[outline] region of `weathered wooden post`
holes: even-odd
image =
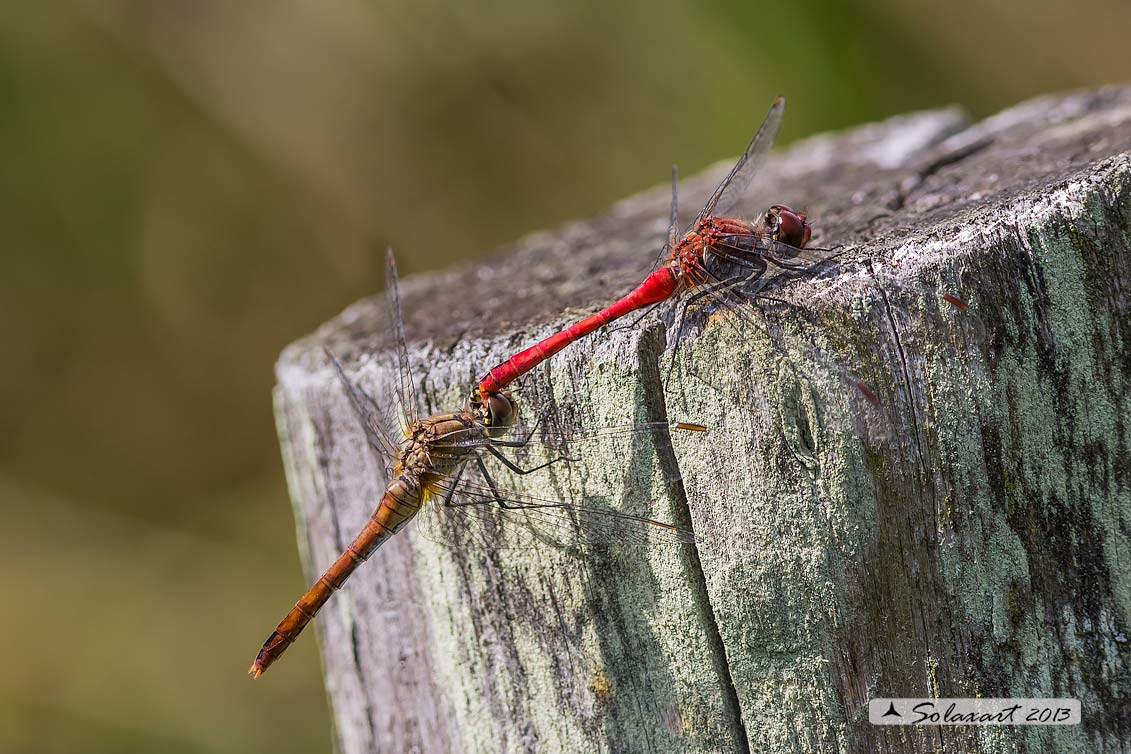
[[[764,328],[708,316],[676,356],[671,381],[663,319],[574,345],[534,377],[545,394],[601,421],[645,421],[666,415],[704,422],[712,431],[665,449],[610,444],[564,484],[589,498],[650,500],[657,515],[690,522],[701,540],[693,550],[618,548],[605,552],[495,551],[451,535],[439,545],[410,527],[375,555],[317,619],[341,752],[618,752],[1125,751],[1131,747],[1131,247],[1131,88],[1036,99],[972,126],[955,110],[921,113],[799,143],[771,160],[752,211],[773,198],[806,209],[817,221],[815,244],[846,247],[836,274],[799,284],[780,294],[791,302],[751,314]],[[623,202],[601,218],[529,237],[495,260],[403,284],[413,372],[431,410],[455,408],[483,370],[555,327],[616,297],[641,278],[662,240],[668,196],[662,188]],[[363,301],[286,351],[278,364],[277,415],[304,558],[312,578],[336,555],[369,514],[383,480],[321,349],[329,345],[371,394],[392,395],[392,365],[380,298]],[[874,696],[1077,697],[1084,723],[1076,727],[926,728],[872,727],[866,704]],[[689,213],[722,170],[681,185]]]

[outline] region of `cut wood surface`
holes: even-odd
[[[507,482],[518,490],[646,513],[694,528],[696,545],[496,549],[460,532],[457,518],[414,521],[362,567],[315,621],[340,752],[1126,752],[1131,750],[1131,199],[1131,88],[1110,89],[1034,99],[974,125],[957,109],[920,113],[802,141],[772,156],[744,209],[752,214],[775,200],[805,210],[816,223],[813,245],[840,249],[836,268],[775,293],[781,300],[736,313],[701,310],[671,363],[668,306],[631,329],[596,333],[530,375],[518,396],[529,410],[555,408],[594,426],[670,418],[702,422],[710,431],[656,445],[610,436],[578,463]],[[658,186],[597,218],[528,236],[487,262],[401,282],[410,360],[423,414],[457,409],[479,376],[518,349],[626,293],[649,270],[664,237],[669,190]],[[382,472],[322,350],[330,347],[359,384],[378,399],[393,394],[395,371],[383,296],[359,302],[284,353],[277,367],[277,418],[306,573],[312,581],[360,529],[381,494]],[[1068,727],[874,727],[867,722],[867,701],[877,697],[1076,697],[1082,702],[1083,725]],[[680,185],[685,223],[727,168],[721,165]]]

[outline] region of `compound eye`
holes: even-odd
[[[776,205],[770,210],[776,214],[777,220],[773,235],[774,239],[796,248],[803,248],[810,238],[811,228],[805,215],[794,211],[783,205]]]
[[[495,426],[505,426],[512,415],[513,411],[513,405],[511,401],[502,395],[496,394],[492,394],[487,397],[488,419],[488,424]]]

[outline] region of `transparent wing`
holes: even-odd
[[[764,159],[770,150],[784,114],[784,97],[779,96],[775,99],[762,123],[745,150],[729,173],[717,187],[699,214],[699,218],[709,215],[725,215],[731,211],[743,196]]]
[[[672,168],[672,195],[671,199],[668,232],[665,244],[661,247],[654,260],[650,271],[654,271],[667,260],[670,250],[678,244],[680,237],[678,214],[678,167],[673,163]]]
[[[674,248],[678,243],[680,239],[679,224],[678,201],[678,165],[672,164],[672,194],[670,207],[668,236],[667,243],[669,248]]]
[[[911,378],[906,371],[890,372],[872,352],[834,352],[827,341],[820,347],[803,337],[784,341],[777,335],[770,316],[770,323],[760,325],[770,336],[770,343],[778,355],[778,363],[793,372],[799,384],[836,386],[835,391],[822,394],[823,418],[832,428],[845,429],[874,443],[887,443],[907,434],[901,430],[899,384]],[[954,287],[939,289],[918,280],[910,287],[882,276],[875,287],[875,302],[862,304],[867,309],[874,305],[880,306],[883,319],[893,319],[895,328],[909,337],[915,327],[914,320],[929,315],[933,322],[950,322],[954,327],[931,330],[929,335],[934,341],[930,354],[947,368],[960,369],[965,360],[965,351],[986,339],[986,324],[973,313],[969,302],[951,292]],[[810,312],[807,307],[778,301],[789,308],[793,327],[803,323],[814,330],[837,328],[836,320]],[[749,300],[750,294],[741,297],[733,291],[723,291],[713,303],[740,311],[742,302]],[[908,359],[901,357],[893,362],[890,355],[886,363],[900,364],[902,370],[921,369],[925,354],[918,352]],[[774,307],[768,307],[764,311],[768,316]]]
[[[528,494],[501,486],[495,480],[495,475],[485,476],[475,468],[466,468],[461,478],[443,480],[436,485],[437,499],[431,504],[437,508],[437,515],[460,518],[459,526],[468,529],[467,534],[484,546],[496,549],[525,549],[549,546],[567,548],[585,545],[604,547],[615,545],[679,544],[694,542],[694,537],[689,530],[665,522],[593,503],[587,504],[549,494],[542,496]],[[474,467],[477,461],[471,460],[467,464]]]
[[[632,488],[650,483],[638,475],[623,473],[635,457],[643,460],[642,468],[654,469],[655,453],[664,446],[670,452],[670,432],[706,432],[706,427],[682,421],[608,426],[584,430],[574,427],[542,427],[497,439],[449,437],[430,454],[437,465],[460,465],[458,472],[432,480],[431,514],[423,519],[424,536],[451,546],[472,540],[479,546],[498,549],[624,545],[691,542],[693,538],[689,530],[655,518],[649,513],[654,506],[644,493],[634,494]],[[615,491],[616,500],[577,492],[596,476],[597,488]],[[617,458],[616,469],[602,468],[596,457]],[[623,496],[637,499],[632,510],[620,507]],[[520,475],[523,481],[521,490],[514,484]]]
[[[397,271],[393,251],[390,246],[386,251],[386,287],[390,318],[394,333],[394,348],[397,360],[397,382],[396,395],[400,410],[407,426],[418,415],[419,405],[413,380],[410,372],[399,291]]]
[[[504,482],[514,474],[523,474],[533,470],[568,468],[592,477],[596,457],[616,457],[619,465],[629,458],[643,458],[647,459],[674,458],[671,434],[705,433],[709,430],[704,425],[680,421],[671,421],[604,426],[593,428],[541,424],[532,428],[515,428],[499,438],[484,438],[472,430],[453,432],[440,438],[436,446],[430,450],[429,456],[435,465],[456,466],[463,463],[471,453],[480,453],[492,465],[497,463],[505,467],[496,473],[496,478]],[[678,468],[671,464],[663,468],[663,478],[669,485],[682,481]]]
[[[325,354],[334,367],[345,392],[358,419],[362,426],[368,444],[373,449],[383,465],[386,480],[391,478],[391,460],[399,451],[399,443],[395,441],[389,430],[389,422],[386,414],[369,394],[347,376],[341,363],[327,348]]]
[[[483,438],[475,428],[468,428],[448,433],[438,438],[443,444],[430,452],[431,458],[457,458],[465,454],[467,449],[494,447],[515,449],[529,453],[539,450],[548,454],[587,455],[592,444],[620,438],[639,438],[656,446],[670,446],[670,432],[707,432],[705,425],[681,421],[661,421],[585,428],[571,425],[540,423],[534,427],[515,427],[496,438]]]
[[[722,237],[721,242],[707,248],[711,253],[739,266],[752,266],[756,258],[764,259],[777,267],[797,269],[819,267],[826,268],[843,253],[844,249],[829,249],[817,247],[799,248],[774,240],[769,232],[746,234],[733,234]]]

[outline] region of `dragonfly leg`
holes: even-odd
[[[442,501],[443,507],[458,507],[463,505],[474,504],[473,502],[459,503],[453,502],[455,491],[459,484],[466,466],[466,464],[460,464],[457,472],[450,487],[448,488]]]
[[[563,461],[568,461],[575,462],[580,459],[566,456],[560,456],[533,467],[524,469],[505,457],[500,451],[493,447],[487,446],[486,450],[513,472],[522,475],[528,474],[545,468],[555,463]]]
[[[712,252],[728,264],[750,270],[759,274],[764,273],[767,267],[765,258],[760,255],[750,256],[750,251],[734,245],[717,243],[710,247]]]
[[[780,305],[788,307],[794,306],[790,302],[767,295],[760,295],[756,298],[760,301],[769,302]]]
[[[508,505],[500,494],[491,475],[483,462],[482,458],[477,455],[476,460],[479,472],[487,484],[494,498],[494,500],[501,508],[521,507]]]
[[[534,425],[524,438],[517,440],[505,440],[493,438],[487,438],[487,447],[504,447],[517,448],[526,447],[530,442],[539,429],[545,417],[540,415]]]
[[[663,381],[664,386],[668,385],[670,382],[686,323],[686,317],[688,306],[693,302],[702,297],[702,291],[696,291],[679,302],[676,309],[676,317],[678,324],[671,354],[671,359],[667,373]]]
[[[465,469],[466,465],[462,463],[442,501],[443,506],[455,508],[478,505],[484,505],[484,500],[472,499],[461,502],[457,502],[453,499]],[[487,471],[481,459],[476,456],[477,463],[481,474],[487,483],[496,503],[503,507],[517,507],[515,506],[506,506],[493,480]]]
[[[502,508],[509,509],[553,508],[562,506],[551,504],[522,504],[508,503],[499,490],[492,476],[481,458],[476,454],[475,461],[479,472],[490,490],[494,502]],[[466,466],[462,465],[446,492],[442,502],[444,507],[464,507],[484,504],[485,499],[472,499],[461,502],[454,501],[454,497]],[[511,465],[505,458],[499,458],[517,473],[528,473],[537,469],[532,469],[524,471]]]
[[[727,278],[720,278],[716,275],[710,272],[705,270],[706,274],[715,281],[708,285],[700,287],[685,299],[684,309],[693,304],[697,304],[701,299],[711,297],[719,291],[731,288],[746,281],[756,278],[761,273],[753,273],[749,275],[740,274]]]
[[[745,276],[737,276],[733,278],[725,279],[700,288],[683,299],[677,307],[678,326],[671,355],[671,360],[664,381],[665,386],[670,383],[676,362],[676,358],[686,324],[686,315],[688,307],[700,300],[713,294],[716,290],[743,280]]]
[[[545,417],[541,416],[524,438],[516,440],[504,440],[492,438],[488,438],[485,447],[514,471],[518,473],[529,473],[561,460],[574,461],[580,460],[567,456],[562,456],[533,469],[522,471],[501,455],[495,449],[500,447],[517,448],[526,447],[538,431]]]
[[[760,280],[758,285],[750,294],[753,299],[757,301],[767,301],[790,307],[793,305],[788,302],[761,292],[761,291],[767,288],[771,288],[780,281],[784,280],[788,280],[790,276],[787,273],[783,272],[766,279]],[[754,282],[751,278],[746,282]]]
[[[645,309],[642,313],[633,319],[628,323],[616,326],[609,326],[606,331],[610,333],[633,329],[659,306],[663,301],[651,305]]]
[[[761,273],[755,273],[745,276],[737,276],[727,279],[721,279],[708,271],[708,275],[716,281],[716,285],[702,289],[701,295],[727,307],[747,325],[753,327],[758,326],[743,309],[743,304],[747,302],[731,290],[738,285],[743,285],[757,278]],[[741,331],[737,333],[742,336]]]
[[[481,458],[477,454],[476,463],[479,471],[491,492],[496,503],[502,508],[507,509],[528,509],[557,508],[562,506],[554,504],[522,504],[508,503],[506,499],[500,493],[489,471]]]

